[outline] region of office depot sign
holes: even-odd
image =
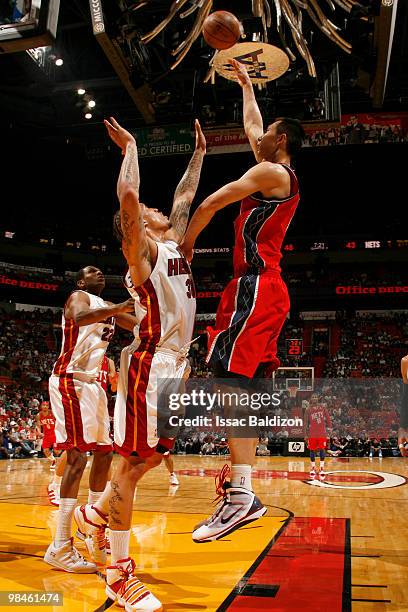
[[[45,291],[57,291],[60,286],[58,284],[46,283],[35,281],[31,281],[20,279],[11,278],[4,275],[0,275],[0,285],[5,285],[12,286],[20,288],[29,289],[33,289]]]
[[[408,293],[408,286],[372,286],[338,285],[335,290],[337,295],[380,295],[399,294]]]

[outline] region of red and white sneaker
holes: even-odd
[[[78,528],[75,535],[76,538],[81,541],[84,542],[87,536]]]
[[[59,569],[72,573],[93,573],[97,572],[97,566],[93,563],[86,560],[82,556],[73,545],[73,537],[60,547],[59,548],[55,546],[54,541],[50,544],[44,556],[44,561],[49,564]]]
[[[90,504],[75,507],[74,514],[74,518],[77,525],[77,536],[85,535],[85,544],[90,555],[94,562],[99,566],[105,566],[107,558],[105,533],[108,517]]]
[[[91,535],[102,527],[106,529],[108,522],[108,516],[90,504],[84,504],[75,508],[74,513],[74,518],[77,525],[78,531],[86,536]]]
[[[47,488],[48,497],[49,501],[50,504],[56,507],[59,507],[60,503],[60,501],[59,490],[54,488],[53,484],[49,484]]]
[[[316,471],[315,467],[312,467],[310,470],[310,474],[311,476],[315,476],[316,475]]]
[[[320,468],[319,475],[321,476],[325,476],[326,474],[325,470],[323,469],[325,468]]]
[[[163,610],[162,604],[140,580],[134,575],[135,563],[131,558],[120,560],[113,566],[107,567],[106,578],[106,593],[109,598],[117,602],[119,606],[124,607],[126,612],[158,612]]]

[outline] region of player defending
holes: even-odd
[[[124,329],[132,330],[135,317],[125,314],[133,310],[133,299],[117,305],[106,303],[100,296],[105,286],[104,274],[97,268],[88,266],[79,271],[77,278],[77,288],[70,296],[64,308],[62,320],[63,335],[61,352],[49,381],[49,391],[52,410],[56,420],[56,447],[67,451],[67,462],[61,482],[59,511],[55,538],[48,548],[44,558],[47,563],[65,571],[79,573],[92,573],[97,571],[97,566],[85,560],[73,546],[71,534],[73,513],[76,505],[80,481],[87,462],[86,451],[93,451],[94,455],[89,480],[90,489],[89,498],[95,502],[104,490],[112,457],[112,442],[109,435],[109,418],[105,393],[97,380],[104,355],[115,328],[115,319]],[[106,557],[104,541],[94,541],[95,556],[100,552],[101,563]]]
[[[181,247],[190,262],[196,239],[218,211],[231,204],[241,200],[240,212],[235,222],[234,277],[224,290],[217,312],[215,329],[209,329],[209,346],[207,362],[211,363],[218,378],[240,378],[247,382],[255,376],[261,376],[267,371],[270,376],[280,363],[277,357],[277,340],[289,310],[289,298],[287,288],[280,275],[281,246],[287,229],[299,202],[298,180],[290,166],[292,156],[300,149],[304,132],[298,121],[286,118],[277,120],[264,131],[262,119],[248,74],[242,65],[233,60],[233,67],[243,91],[244,128],[258,163],[239,179],[226,185],[205,199],[193,215]],[[217,539],[262,516],[267,511],[252,491],[251,472],[258,438],[239,438],[229,435],[232,468],[230,483],[224,483],[224,505],[192,533],[196,542],[205,542]]]
[[[325,477],[324,467],[325,455],[327,444],[328,431],[331,427],[331,420],[326,407],[319,402],[319,397],[317,393],[312,393],[309,404],[305,411],[304,418],[305,436],[308,441],[308,446],[310,453],[311,466],[310,475],[315,477],[316,473],[316,451],[319,451],[320,465],[319,475]]]
[[[96,504],[83,506],[75,510],[75,518],[80,529],[88,531],[98,525],[103,529],[109,521],[111,550],[111,566],[107,568],[107,595],[131,612],[162,610],[160,601],[133,575],[135,563],[129,556],[130,531],[135,486],[148,468],[158,465],[166,451],[172,448],[174,441],[157,437],[157,378],[183,379],[190,366],[186,357],[192,336],[195,314],[195,289],[189,266],[179,251],[178,245],[184,235],[188,220],[189,210],[197,188],[206,146],[200,126],[196,120],[196,148],[188,167],[175,192],[170,219],[157,210],[149,208],[139,201],[139,173],[136,143],[132,135],[112,119],[105,122],[110,137],[122,150],[124,157],[118,181],[118,198],[120,202],[120,230],[122,234],[122,249],[129,267],[125,283],[131,295],[135,297],[136,317],[140,323],[134,344],[122,350],[117,399],[114,417],[114,432],[115,450],[121,455],[111,482],[111,486]]]

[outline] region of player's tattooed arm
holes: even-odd
[[[195,150],[186,170],[176,189],[173,200],[173,204],[169,220],[172,228],[166,233],[166,239],[172,239],[178,242],[183,238],[187,227],[190,208],[196,193],[200,177],[204,156],[206,152],[206,140],[197,119],[195,125],[196,141]]]
[[[120,200],[123,190],[130,187],[134,189],[138,197],[139,194],[140,178],[138,160],[138,155],[136,143],[133,141],[126,144],[125,154],[118,180],[117,189],[118,198]]]
[[[139,198],[140,174],[139,175],[138,155],[136,142],[132,134],[119,125],[113,117],[104,122],[111,140],[121,148],[124,157],[118,179],[117,188],[117,193],[120,204],[121,229],[123,234],[122,245],[123,252],[129,266],[132,281],[136,287],[141,285],[150,275],[155,257],[157,253],[157,243],[147,237],[144,220],[144,205],[140,203]]]

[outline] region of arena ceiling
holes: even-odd
[[[93,34],[88,0],[72,0],[61,3],[57,40],[51,52],[65,61],[60,68],[51,60],[42,69],[24,52],[0,56],[0,94],[1,124],[35,128],[43,131],[45,136],[90,138],[99,131],[102,117],[114,114],[128,125],[135,127],[146,125],[146,117],[131,97]],[[105,0],[103,4],[108,35],[129,66],[131,86],[149,100],[153,115],[149,120],[157,124],[190,123],[193,117],[215,111],[217,124],[233,124],[237,119],[237,111],[240,107],[240,91],[237,85],[220,77],[216,79],[215,86],[203,83],[212,53],[200,36],[186,57],[174,70],[170,69],[174,59],[170,52],[186,37],[194,22],[194,14],[182,20],[177,17],[147,46],[139,40],[168,14],[171,3],[167,0],[150,0],[137,11],[130,10],[140,3],[127,0]],[[289,72],[257,93],[264,115],[271,116],[287,114],[302,117],[306,102],[321,95],[325,78],[335,63],[339,64],[342,113],[368,112],[374,109],[367,88],[370,72],[376,64],[369,25],[352,19],[337,3],[333,19],[343,30],[344,36],[354,44],[355,51],[350,57],[324,37],[305,16],[304,31],[317,67],[318,79],[309,77],[305,62],[299,57],[291,64]],[[387,88],[382,110],[399,111],[408,110],[408,3],[399,1]],[[257,25],[253,18],[251,0],[214,0],[214,8],[231,10],[241,18],[247,31],[255,30]],[[91,121],[83,118],[88,94],[96,103]],[[360,0],[364,10],[373,11],[378,0]],[[86,96],[79,96],[77,90],[80,86],[86,90]],[[324,9],[330,14],[329,1],[323,0]],[[271,28],[271,42],[279,44]],[[194,0],[188,0],[185,7],[192,6]]]

